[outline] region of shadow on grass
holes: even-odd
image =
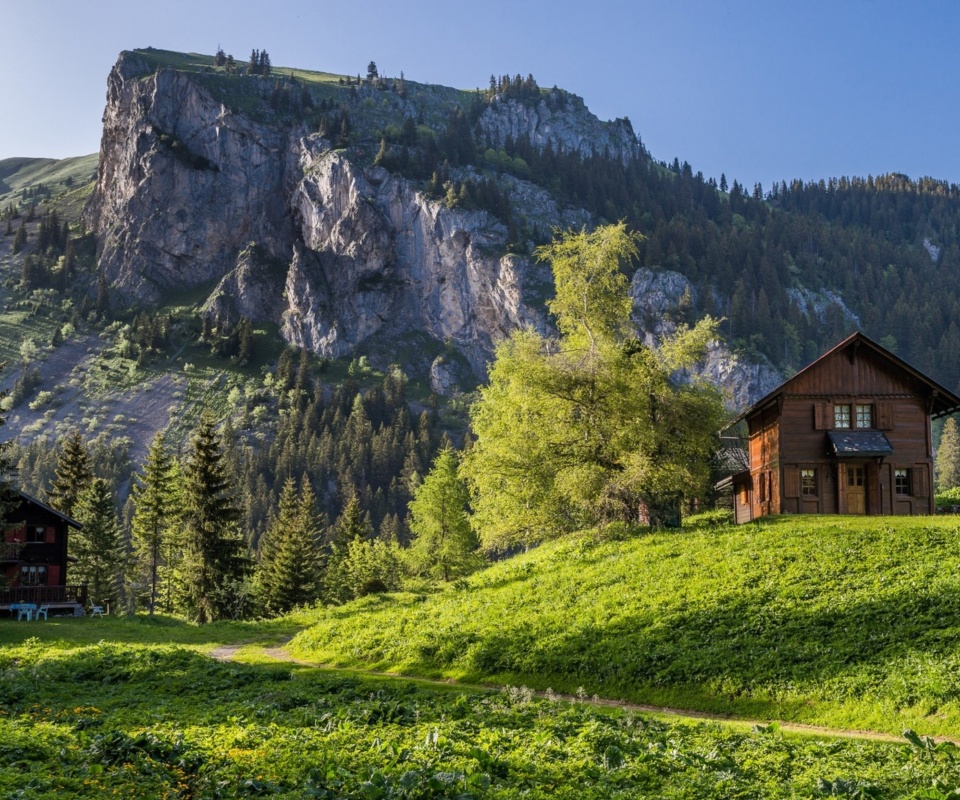
[[[106,641],[153,645],[162,644],[192,646],[250,643],[276,644],[289,639],[309,624],[290,617],[261,621],[226,621],[203,625],[197,625],[167,615],[110,616],[103,618],[56,618],[28,622],[0,618],[0,645],[16,646],[32,638],[61,647],[81,646]]]

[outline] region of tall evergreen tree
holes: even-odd
[[[212,416],[205,414],[194,432],[183,472],[182,562],[180,572],[185,610],[198,622],[204,623],[236,615],[249,562],[237,523],[241,513],[235,502],[234,488],[228,479],[220,440]]]
[[[303,477],[299,494],[292,478],[287,479],[281,492],[277,516],[268,528],[261,542],[260,562],[258,570],[258,582],[265,610],[273,614],[282,614],[298,606],[316,601],[320,593],[321,564],[319,544],[320,532],[314,496],[308,480]]]
[[[118,599],[123,568],[123,554],[114,500],[108,484],[104,479],[96,478],[79,495],[74,509],[77,520],[82,524],[82,529],[74,532],[69,539],[70,553],[76,560],[71,570],[75,580],[88,585],[90,602],[97,605],[115,605]]]
[[[942,432],[936,459],[937,492],[942,492],[960,486],[960,429],[955,418],[950,416],[945,423]]]
[[[162,569],[166,566],[164,556],[170,544],[171,527],[179,516],[179,499],[174,480],[171,458],[166,449],[164,433],[159,432],[148,450],[143,470],[133,490],[134,512],[132,527],[132,538],[135,574],[144,578],[149,588],[147,604],[150,615],[154,614],[161,588]]]
[[[408,554],[408,563],[414,572],[448,580],[473,572],[483,560],[477,554],[478,541],[467,517],[468,488],[458,474],[458,460],[455,451],[449,446],[440,451],[431,470],[417,489],[410,505],[410,530],[415,537]]]
[[[90,456],[79,431],[75,428],[65,439],[57,460],[55,475],[49,494],[49,501],[52,506],[68,516],[73,516],[75,507],[81,494],[90,484],[93,478],[90,463]]]

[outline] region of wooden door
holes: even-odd
[[[865,470],[863,465],[848,465],[846,469],[846,489],[847,513],[861,515],[865,514],[866,509],[865,496]]]

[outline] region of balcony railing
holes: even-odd
[[[24,542],[12,542],[0,542],[0,563],[15,563],[19,561],[20,554],[25,545]]]
[[[8,606],[12,603],[61,604],[77,603],[85,606],[87,599],[87,585],[58,586],[23,586],[0,589],[0,607]]]

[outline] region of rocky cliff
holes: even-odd
[[[339,149],[301,120],[246,112],[227,92],[214,92],[204,74],[163,67],[146,52],[122,53],[109,78],[97,186],[86,211],[86,222],[98,234],[100,267],[118,304],[150,304],[190,287],[212,286],[204,312],[224,322],[242,317],[277,325],[285,341],[321,355],[337,357],[416,334],[453,346],[467,360],[476,376],[483,375],[495,341],[520,326],[547,328],[542,303],[549,290],[549,274],[528,257],[507,253],[508,227],[490,213],[431,199],[419,183],[373,165],[367,144]],[[602,153],[624,161],[636,156],[640,147],[628,120],[602,123],[575,96],[547,94],[538,104],[497,96],[478,114],[477,133],[498,148],[509,138],[526,137],[536,147],[583,154]],[[590,215],[580,209],[560,207],[543,188],[511,175],[501,175],[499,185],[531,232],[588,224]],[[362,114],[386,107],[402,115],[419,107],[410,98],[384,100],[370,87],[349,91],[351,119],[362,128]],[[434,383],[450,391],[451,369],[433,362]],[[639,317],[649,318],[653,306],[634,282]],[[716,367],[717,379],[752,386],[749,379]],[[453,168],[454,180],[470,180],[472,167]],[[752,397],[763,387],[730,389]]]

